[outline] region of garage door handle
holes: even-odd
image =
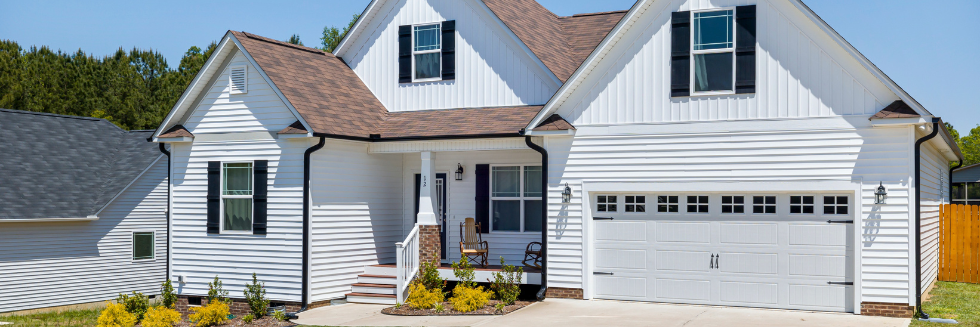
[[[715,255],[713,254],[711,254],[711,258],[709,260],[709,269],[713,269],[715,268],[714,264],[715,260]]]
[[[611,272],[593,272],[593,275],[613,275],[613,273]]]
[[[834,224],[853,224],[854,222],[854,220],[828,220],[827,223]]]
[[[851,282],[836,282],[830,281],[826,283],[830,285],[852,285],[855,283]]]
[[[593,217],[593,220],[614,220],[614,218],[610,217]]]

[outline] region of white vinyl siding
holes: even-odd
[[[311,302],[341,298],[352,291],[351,286],[367,265],[395,262],[395,243],[404,239],[402,207],[403,203],[402,154],[367,154],[367,142],[328,140],[325,146],[311,156],[312,217],[311,260]]]
[[[385,107],[391,112],[417,110],[530,105],[544,105],[557,89],[556,81],[522,50],[519,45],[494,17],[483,13],[482,4],[468,0],[404,0],[400,1],[386,1],[374,17],[362,17],[364,31],[351,40],[346,53],[340,54],[343,58]],[[398,26],[440,22],[448,20],[456,20],[456,34],[455,55],[456,61],[455,80],[408,84],[397,83],[398,57]]]
[[[948,199],[949,185],[948,170],[949,165],[946,158],[937,151],[934,146],[927,142],[921,146],[920,161],[920,184],[921,240],[921,279],[922,291],[925,292],[938,276],[939,234],[939,225],[940,205],[949,203]]]
[[[118,293],[141,292],[148,295],[159,294],[159,287],[165,278],[166,261],[167,159],[162,157],[127,189],[101,212],[98,220],[81,222],[7,223],[0,225],[0,312],[15,311],[96,302],[114,299]],[[155,259],[134,260],[132,250],[133,232],[151,231],[155,233]]]

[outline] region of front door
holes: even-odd
[[[437,195],[436,200],[436,206],[435,210],[440,227],[441,259],[446,260],[446,254],[447,224],[446,217],[446,193],[446,173],[437,173],[436,176],[435,187],[435,191]],[[421,174],[415,174],[415,219],[417,223],[417,215],[419,211],[419,206]]]

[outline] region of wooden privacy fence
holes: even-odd
[[[949,204],[941,206],[940,225],[939,280],[944,281],[975,283],[980,283],[980,206],[956,205]]]

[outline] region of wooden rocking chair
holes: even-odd
[[[522,260],[523,265],[530,268],[531,267],[541,269],[542,253],[542,243],[538,242],[532,242],[527,245],[523,262]]]
[[[471,262],[479,264],[485,269],[488,264],[488,242],[482,241],[482,237],[479,231],[482,225],[475,222],[475,218],[466,218],[464,222],[460,224],[460,249],[461,255]]]

